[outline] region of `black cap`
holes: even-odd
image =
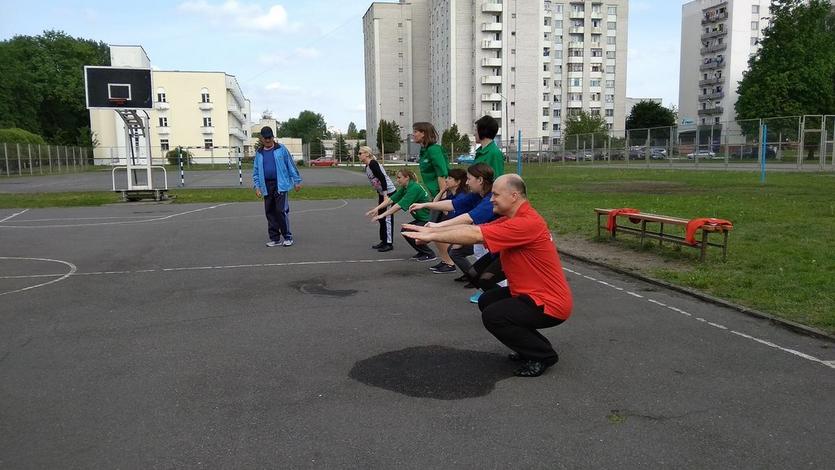
[[[260,134],[262,138],[273,138],[274,136],[272,128],[268,126],[265,126],[261,129]]]

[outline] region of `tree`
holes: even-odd
[[[387,153],[392,153],[397,152],[400,148],[400,127],[394,120],[390,121],[381,120],[378,127],[377,136],[377,148],[383,150]]]
[[[569,117],[565,127],[566,148],[577,148],[590,147],[594,142],[596,147],[607,140],[608,134],[605,120],[600,116],[593,115],[581,110],[578,114]]]
[[[42,136],[48,141],[56,144],[73,145],[88,143],[91,139],[81,129],[90,127],[89,114],[86,108],[83,71],[83,65],[109,65],[109,49],[106,43],[71,37],[60,31],[46,31],[40,36],[16,36],[11,39],[0,42],[0,127],[18,127]]]
[[[313,145],[314,141],[319,141],[320,145],[322,139],[328,138],[329,135],[324,117],[320,114],[306,110],[299,113],[298,118],[291,118],[284,122],[280,123],[279,127],[276,133],[276,137],[288,137],[301,138],[304,143],[309,143]],[[313,152],[312,146],[310,151]]]
[[[357,139],[358,137],[358,133],[355,122],[350,122],[347,129],[346,135],[346,139],[351,140]]]
[[[351,159],[350,151],[347,145],[345,137],[343,134],[338,134],[335,140],[334,147],[334,159],[341,161],[346,161]]]
[[[633,107],[630,114],[626,120],[626,129],[639,129],[674,126],[676,123],[675,113],[671,110],[654,101],[642,100]]]
[[[771,7],[771,24],[764,30],[760,49],[749,61],[749,66],[737,88],[738,99],[735,104],[736,118],[747,135],[756,135],[758,131],[758,121],[741,122],[748,119],[756,119],[773,116],[821,115],[831,113],[835,106],[835,15],[829,2],[824,0],[812,0],[807,3],[800,0],[775,0]],[[792,119],[769,121],[769,131],[788,133],[797,133],[797,121]]]
[[[470,152],[471,144],[470,140],[467,134],[459,135],[459,131],[457,125],[453,124],[450,128],[444,131],[441,138],[441,144],[444,149],[445,153],[449,152],[450,150],[455,154],[468,153]]]
[[[14,143],[37,144],[44,144],[46,143],[41,136],[27,131],[23,129],[15,128],[11,128],[7,129],[0,129],[0,142],[5,143]]]
[[[353,150],[352,159],[357,159],[360,149],[361,145],[359,140],[357,140]]]
[[[360,140],[367,140],[366,129],[360,129],[357,135],[357,139]]]

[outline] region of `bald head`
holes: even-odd
[[[527,199],[526,186],[522,177],[516,174],[509,173],[501,176],[495,181],[494,185],[501,185],[509,191],[518,193],[523,199]]]

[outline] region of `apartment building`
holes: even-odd
[[[748,66],[748,59],[757,52],[764,28],[768,26],[771,0],[694,0],[682,5],[682,26],[679,99],[679,117],[682,125],[715,126],[721,123],[733,123],[735,116],[736,88]]]
[[[249,143],[250,121],[251,117],[250,102],[243,94],[235,76],[222,72],[196,71],[168,71],[152,70],[151,75],[154,100],[154,108],[148,111],[152,157],[155,162],[161,162],[168,150],[181,146],[188,149],[196,163],[222,162],[242,156],[244,147]],[[128,154],[123,122],[112,110],[90,110],[92,129],[100,143],[95,152],[96,164],[122,164]],[[150,61],[141,46],[110,46],[111,62],[114,66],[150,68]],[[144,148],[144,143],[133,143],[140,158],[146,158],[148,149]]]
[[[381,114],[423,116],[429,104],[427,118],[441,130],[457,124],[461,132],[473,135],[473,121],[484,115],[491,115],[500,121],[500,138],[507,142],[514,140],[521,129],[523,139],[537,139],[546,143],[559,143],[568,118],[582,111],[604,117],[610,129],[623,130],[625,121],[626,61],[628,21],[628,0],[467,0],[422,0],[395,4],[373,4],[369,12],[382,7],[411,13],[411,34],[403,42],[397,37],[387,35],[392,29],[377,28],[373,37],[366,28],[366,117],[375,117]],[[393,68],[405,70],[412,85],[410,92],[395,96],[377,94],[381,76]],[[386,56],[371,51],[404,43],[409,46],[395,52],[403,61],[395,65],[380,63]],[[423,16],[416,14],[423,9],[428,10],[428,36],[416,35],[413,29],[424,27]],[[423,51],[428,51],[428,71],[423,68]],[[367,129],[376,128],[376,120],[368,120]],[[428,89],[419,89],[414,84],[428,82]],[[415,67],[409,61],[413,58],[421,59]]]

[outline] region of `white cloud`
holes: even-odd
[[[294,51],[296,56],[307,59],[320,57],[321,54],[317,49],[313,48],[298,48]]]
[[[209,19],[211,21],[231,25],[239,29],[264,31],[279,30],[285,31],[290,29],[287,13],[283,6],[276,4],[265,10],[258,4],[250,4],[233,0],[227,0],[223,3],[215,4],[210,3],[205,0],[189,0],[178,5],[181,11],[193,13]]]
[[[266,85],[265,89],[269,91],[284,92],[293,92],[298,91],[302,88],[296,86],[292,86],[283,84],[279,82],[273,82]]]

